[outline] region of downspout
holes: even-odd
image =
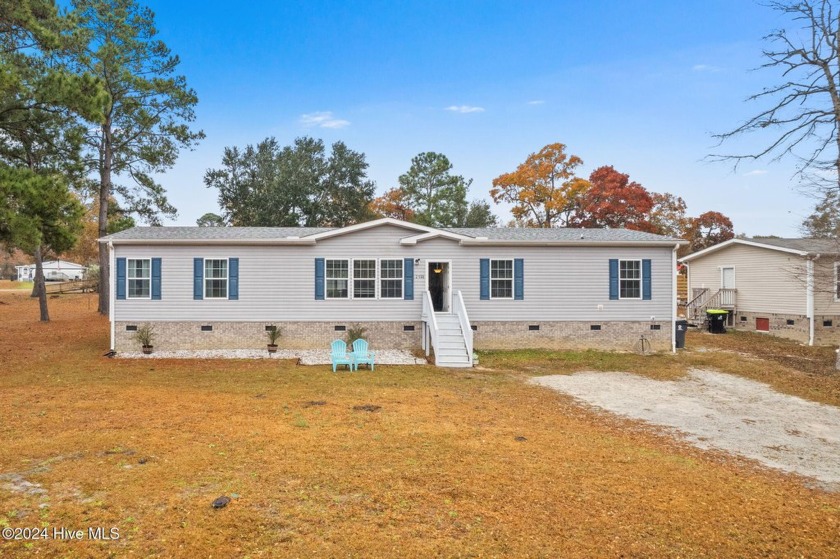
[[[814,285],[814,261],[820,258],[819,253],[815,257],[806,261],[806,311],[809,321],[809,338],[808,345],[813,347],[815,339],[815,324]]]
[[[114,246],[112,241],[108,241],[109,265],[109,281],[110,285],[109,302],[110,336],[110,350],[115,351],[115,336],[116,332],[115,319],[115,312],[116,274]]]
[[[680,246],[679,244],[675,244],[672,254],[672,296],[671,331],[672,353],[676,353],[676,331],[677,309],[677,277],[678,273],[677,264],[677,252]]]

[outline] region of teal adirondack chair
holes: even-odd
[[[350,371],[354,371],[354,364],[353,355],[347,352],[347,346],[345,342],[341,340],[334,340],[331,345],[331,360],[333,372],[336,372],[337,365],[346,365]]]
[[[374,369],[374,364],[375,356],[374,352],[368,350],[368,342],[363,339],[356,339],[352,345],[352,354],[356,370],[358,370],[359,364],[368,364],[372,372]]]

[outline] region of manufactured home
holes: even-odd
[[[139,349],[132,335],[144,323],[154,324],[157,349],[265,348],[265,329],[281,328],[281,348],[325,348],[354,324],[362,325],[373,348],[432,349],[439,365],[470,366],[474,349],[552,348],[604,348],[630,351],[643,336],[655,350],[673,350],[676,309],[676,250],[682,241],[642,232],[617,229],[529,229],[515,228],[451,229],[433,228],[388,218],[340,228],[136,227],[102,238],[110,252],[112,349],[124,352]]]
[[[46,281],[73,281],[83,279],[87,267],[75,263],[61,260],[51,260],[42,263],[44,277]],[[16,266],[17,274],[17,281],[34,281],[36,272],[36,265],[33,263],[24,265]]]
[[[777,335],[810,344],[836,344],[840,341],[840,247],[837,240],[801,238],[754,238],[750,239],[732,239],[682,258],[682,262],[688,264],[689,301],[687,306],[688,318],[700,321],[709,307],[728,310],[728,325],[734,328]]]

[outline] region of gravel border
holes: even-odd
[[[331,365],[330,350],[297,350],[279,349],[275,354],[270,354],[265,350],[239,349],[235,350],[193,350],[157,351],[147,355],[140,352],[119,352],[114,357],[129,359],[266,359],[297,360],[299,365]],[[415,357],[410,351],[393,349],[375,351],[375,357],[376,365],[424,365],[428,363],[425,359]]]

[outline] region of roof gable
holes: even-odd
[[[823,252],[838,252],[840,244],[835,243],[833,248],[821,241],[828,241],[823,239],[776,239],[762,238],[744,239],[734,238],[686,256],[679,260],[683,262],[689,262],[737,244],[803,256],[814,253]],[[831,250],[821,250],[820,247],[827,249],[831,248]]]

